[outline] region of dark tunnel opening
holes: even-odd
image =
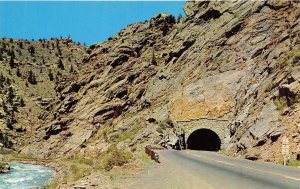
[[[216,151],[220,150],[221,146],[221,141],[218,135],[213,131],[209,129],[199,129],[190,134],[187,140],[187,148],[193,150],[214,151]]]

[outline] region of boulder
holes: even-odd
[[[8,163],[4,162],[0,162],[0,173],[8,173],[10,169],[10,167]]]

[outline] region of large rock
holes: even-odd
[[[0,173],[8,173],[10,169],[10,168],[9,164],[4,162],[0,162]]]

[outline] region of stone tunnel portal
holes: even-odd
[[[193,132],[188,136],[187,143],[187,148],[193,150],[215,151],[217,151],[221,149],[221,140],[217,134],[213,131],[209,129],[201,128],[203,129],[198,129]]]

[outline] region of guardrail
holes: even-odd
[[[149,146],[148,144],[145,148],[145,153],[149,156],[150,156],[152,160],[157,161],[155,162],[160,163],[159,158],[159,154],[152,149],[151,148],[150,144]]]

